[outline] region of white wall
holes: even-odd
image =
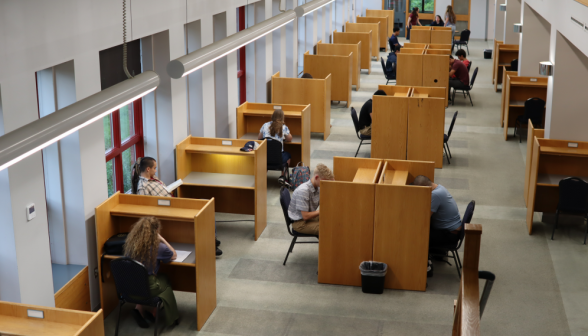
[[[514,32],[514,23],[520,23],[521,19],[521,0],[506,0],[507,9],[505,13],[503,37],[504,44],[519,44],[519,34]]]
[[[486,39],[487,8],[486,4],[486,0],[471,0],[470,17],[470,29],[471,33],[470,38],[475,39]],[[492,18],[488,16],[488,22]]]
[[[520,22],[523,23],[523,31],[520,35],[519,52],[519,61],[518,76],[527,76],[538,77],[539,62],[549,60],[549,53],[551,37],[551,25],[531,8],[527,4],[523,4],[523,20]]]
[[[487,0],[488,4],[487,8],[488,14],[487,39],[491,41],[495,38],[495,24],[496,20],[495,15],[495,7],[497,0]]]

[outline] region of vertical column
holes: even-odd
[[[267,99],[266,78],[266,73],[271,71],[271,53],[269,60],[266,51],[266,47],[271,48],[271,35],[267,34],[265,38],[259,38],[254,42],[255,46],[255,102],[265,103]],[[255,24],[260,23],[264,21],[266,16],[266,0],[262,0],[254,4],[255,12]]]
[[[295,77],[296,70],[297,64],[297,24],[297,18],[293,22],[289,23],[285,26],[286,42],[285,56],[286,58],[286,72],[279,75],[282,77]],[[294,8],[297,0],[286,0],[286,9],[288,10]]]
[[[215,102],[215,84],[214,63],[211,63],[202,68],[202,80],[203,102],[203,135],[206,137],[216,137],[215,113],[216,109]],[[205,16],[201,19],[202,47],[203,47],[213,43],[213,20],[212,16]]]
[[[246,97],[247,101],[252,102],[256,101],[256,45],[255,43],[250,43],[246,45],[246,87],[247,85]],[[255,24],[255,4],[246,5],[246,29],[254,24]]]
[[[505,12],[500,11],[500,5],[505,3],[506,0],[495,0],[495,15],[494,20],[495,18],[494,33],[495,37],[494,38],[499,41],[503,41],[504,43],[504,26]]]
[[[285,27],[276,30],[271,33],[272,37],[272,58],[273,66],[271,70],[272,75],[277,72],[281,71],[282,63],[281,61],[283,52],[282,51],[282,32],[285,32]],[[280,1],[276,0],[272,0],[272,17],[276,15],[280,14],[279,7]]]
[[[523,31],[520,35],[519,62],[518,76],[539,76],[538,71],[538,66],[539,62],[549,60],[549,53],[551,36],[551,25],[525,2],[523,10]]]
[[[183,77],[179,79],[170,79],[171,83],[171,110],[172,118],[173,144],[177,144],[186,138],[188,134],[189,125],[187,125],[188,118],[187,95],[187,77]],[[178,24],[170,27],[169,32],[169,55],[170,61],[186,54],[186,49],[185,26],[182,24]],[[167,71],[165,71],[165,75],[167,76]]]
[[[514,33],[514,23],[520,23],[521,19],[521,0],[509,0],[506,2],[507,8],[505,13],[504,24],[504,40],[503,38],[505,44],[519,44],[519,38],[518,33]]]
[[[215,113],[216,137],[225,138],[229,137],[228,124],[228,97],[227,92],[228,88],[227,57],[223,57],[214,61],[215,105]],[[214,42],[218,42],[227,37],[227,20],[226,11],[213,16],[213,28]]]
[[[316,43],[316,11],[313,12],[305,16],[305,48],[304,52],[309,51],[310,54],[314,54],[314,46]]]
[[[236,130],[236,109],[239,105],[238,90],[239,90],[237,74],[238,70],[237,63],[237,57],[238,51],[236,51],[227,55],[227,73],[228,79],[227,83],[228,103],[228,136],[235,139],[237,135]],[[226,12],[227,14],[227,35],[234,35],[237,31],[237,10],[230,10]]]
[[[339,32],[343,32],[344,30],[344,26],[345,22],[344,19],[343,0],[337,0],[334,2],[335,12],[335,25],[336,25],[334,29],[338,31]]]
[[[204,135],[203,118],[203,96],[202,73],[202,68],[193,72],[187,76],[188,107],[189,133],[193,136],[201,137]],[[201,48],[201,21],[199,20],[186,24],[186,30],[187,52],[190,53],[195,51]]]

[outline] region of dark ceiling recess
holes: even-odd
[[[123,69],[123,48],[122,44],[111,48],[103,50],[99,52],[100,66],[101,90],[102,90],[128,79]],[[129,72],[134,76],[141,73],[141,55],[140,40],[127,42],[128,57],[127,64]]]

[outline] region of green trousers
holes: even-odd
[[[179,317],[177,305],[173,291],[168,278],[163,274],[149,276],[150,295],[158,297],[162,299],[163,305],[163,309],[160,313],[159,319],[165,326],[169,326],[173,324]]]

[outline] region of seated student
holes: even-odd
[[[157,169],[157,163],[155,159],[151,157],[145,157],[141,158],[137,158],[132,171],[132,194],[141,195],[165,197],[169,197],[173,196],[166,190],[166,185],[155,176]],[[224,253],[217,247],[222,243],[216,238],[216,256],[220,256]]]
[[[432,22],[430,26],[439,26],[444,27],[445,25],[445,24],[440,15],[436,15],[435,20]]]
[[[160,235],[161,225],[160,221],[156,218],[152,217],[143,217],[133,225],[124,245],[124,255],[141,263],[146,267],[149,276],[148,280],[150,291],[152,297],[158,296],[163,302],[163,308],[160,312],[154,307],[149,307],[140,305],[136,305],[132,314],[138,324],[141,328],[148,328],[149,324],[145,319],[155,322],[154,316],[158,313],[162,313],[159,319],[165,326],[169,326],[178,320],[179,316],[175,297],[169,280],[164,274],[158,274],[159,267],[161,262],[168,263],[176,259],[177,255],[173,247]]]
[[[414,179],[413,185],[428,186],[432,188],[431,207],[430,233],[429,240],[429,245],[448,245],[455,246],[459,238],[459,232],[461,229],[461,220],[459,211],[455,201],[446,188],[439,184],[433,183],[427,176],[419,175]]]
[[[392,52],[388,54],[388,58],[386,64],[386,70],[387,72],[392,74],[392,78],[396,78],[397,55],[397,53],[401,47],[397,46],[392,50]]]
[[[284,141],[288,142],[292,142],[292,136],[289,129],[284,122],[284,113],[282,109],[278,109],[273,112],[272,116],[272,120],[263,124],[260,130],[258,137],[259,141],[269,137],[278,141],[282,144],[282,159],[283,163],[287,163],[289,166],[291,157],[290,153],[284,151],[284,147],[283,143]]]
[[[297,187],[293,192],[288,211],[288,215],[293,222],[291,227],[299,233],[315,235],[319,236],[319,217],[320,185],[320,180],[335,180],[332,172],[325,164],[318,164],[315,169],[311,179]]]
[[[372,112],[372,99],[370,99],[365,102],[360,111],[360,114],[358,120],[359,125],[360,133],[365,136],[371,136]],[[374,95],[386,96],[386,93],[382,90],[377,90]]]
[[[449,88],[454,88],[458,90],[467,89],[469,88],[469,73],[466,66],[459,60],[454,59],[450,54],[449,65],[450,63],[449,82]],[[451,90],[448,90],[449,100],[451,100]],[[452,78],[453,75],[456,78]]]
[[[466,68],[469,66],[470,62],[467,58],[465,50],[461,49],[458,49],[455,54],[458,58],[466,67]]]
[[[395,50],[395,47],[401,47],[403,46],[399,44],[398,37],[400,33],[400,28],[398,27],[394,27],[393,30],[393,35],[388,39],[390,47],[391,50]]]
[[[313,79],[312,75],[311,75],[308,73],[303,73],[300,78],[309,79]]]

